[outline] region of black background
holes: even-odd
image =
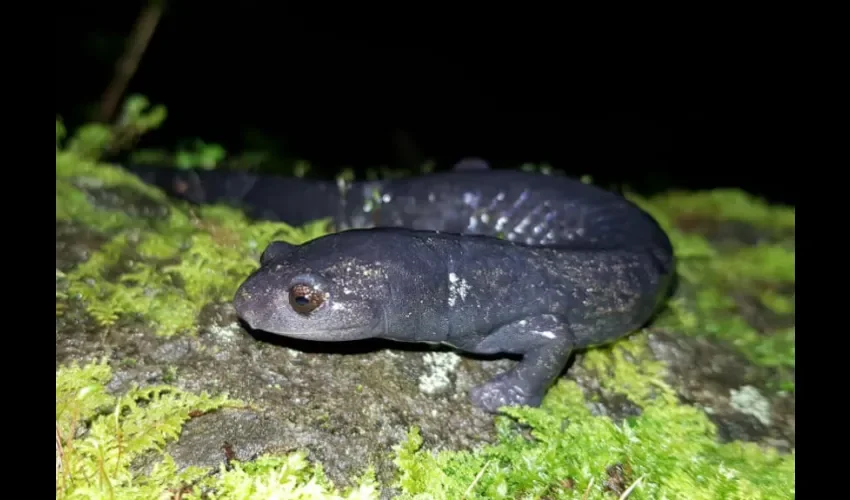
[[[766,54],[759,46],[730,49],[730,33],[699,29],[697,17],[653,25],[616,11],[590,18],[554,5],[537,13],[468,5],[425,9],[407,3],[364,10],[341,4],[303,4],[284,2],[207,3],[184,1],[169,3],[127,92],[141,93],[170,110],[164,127],[143,140],[142,147],[175,147],[179,140],[195,137],[222,144],[229,152],[251,147],[249,136],[259,133],[289,155],[306,159],[327,173],[344,167],[409,166],[408,162],[434,158],[441,169],[468,155],[482,157],[498,168],[545,161],[574,175],[590,174],[600,182],[625,183],[636,189],[740,187],[775,201],[795,204],[796,192],[787,180],[794,170],[774,163],[788,145],[768,133],[784,120],[753,105],[770,89],[751,82]],[[57,5],[57,112],[71,127],[84,121],[106,87],[143,2],[92,2]],[[626,15],[623,25],[611,21],[614,14]]]

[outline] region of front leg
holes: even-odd
[[[476,346],[475,352],[480,354],[505,353],[524,355],[522,359],[514,368],[498,375],[488,382],[473,389],[470,395],[472,402],[477,406],[491,413],[498,413],[499,407],[524,405],[529,406],[539,406],[546,392],[563,370],[575,345],[575,339],[566,322],[553,315],[546,314],[518,321],[501,327],[495,330]]]

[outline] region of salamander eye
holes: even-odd
[[[304,315],[308,315],[320,306],[324,301],[324,295],[308,285],[303,284],[299,284],[291,287],[289,294],[289,301],[293,309],[298,313]]]

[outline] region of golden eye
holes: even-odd
[[[309,315],[325,301],[323,295],[308,285],[299,284],[291,287],[289,294],[289,300],[292,307],[297,313],[304,315]]]

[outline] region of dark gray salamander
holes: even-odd
[[[464,160],[453,171],[405,179],[354,183],[345,187],[329,182],[228,172],[191,172],[130,166],[142,179],[165,188],[170,194],[197,203],[226,203],[244,208],[252,217],[298,223],[331,216],[341,231],[297,246],[275,241],[264,250],[260,267],[240,287],[233,301],[236,311],[251,327],[281,335],[319,341],[340,341],[377,337],[409,342],[444,343],[469,353],[522,355],[516,367],[473,389],[470,399],[479,407],[494,414],[503,405],[537,405],[564,368],[573,349],[611,342],[646,324],[665,297],[674,275],[674,255],[669,239],[651,217],[623,197],[565,177],[514,171],[490,171],[481,160]]]

